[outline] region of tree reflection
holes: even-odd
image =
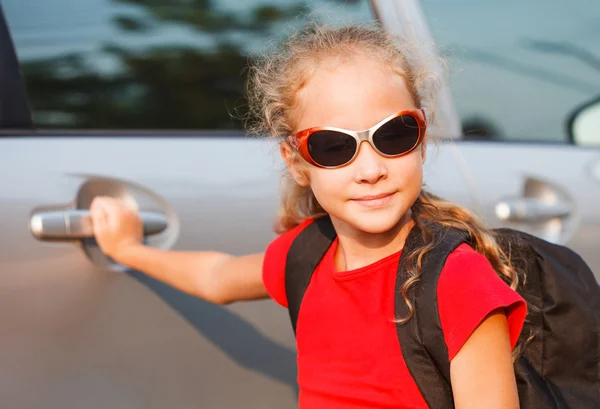
[[[105,42],[101,58],[97,53],[92,59],[80,52],[65,54],[55,57],[22,62],[22,66],[37,128],[158,129],[241,129],[241,122],[232,118],[242,116],[247,112],[244,101],[245,73],[250,49],[271,40],[278,24],[291,21],[298,25],[306,21],[309,8],[306,4],[299,3],[288,6],[265,4],[252,8],[247,7],[240,11],[220,8],[212,0],[111,0],[119,5],[128,5],[111,20],[124,38],[143,38],[165,28],[176,26],[189,29],[191,41],[132,47],[124,46],[125,42]],[[99,70],[99,59],[111,62],[112,70]],[[328,0],[340,3],[360,3],[356,1]],[[196,37],[201,45],[194,45]]]

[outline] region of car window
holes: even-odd
[[[463,131],[467,137],[485,137],[511,140],[567,142],[567,122],[572,112],[584,103],[600,96],[600,0],[488,0],[484,1],[466,0],[423,0],[422,5],[436,43],[449,62],[451,90],[463,124]]]
[[[27,86],[35,124],[39,128],[86,129],[225,129],[241,129],[242,121],[231,118],[242,116],[245,112],[243,99],[249,53],[259,52],[268,44],[311,18],[326,19],[334,24],[376,19],[367,0],[194,0],[3,0],[3,5]]]

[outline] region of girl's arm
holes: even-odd
[[[90,210],[96,241],[103,252],[117,262],[144,273],[182,291],[217,304],[227,304],[235,301],[267,298],[268,294],[262,280],[262,266],[264,253],[237,257],[218,252],[199,252],[167,251],[144,246],[142,242],[142,223],[136,211],[128,206],[122,201],[106,197],[97,197],[92,203]]]
[[[456,409],[519,409],[519,403],[511,351],[508,324],[504,309],[498,309],[490,314],[473,333],[451,362],[451,381]]]

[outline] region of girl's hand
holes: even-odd
[[[93,201],[90,207],[90,214],[93,226],[95,238],[100,248],[104,253],[118,262],[122,262],[123,258],[129,253],[132,248],[142,244],[143,234],[143,223],[140,218],[136,209],[120,200],[109,197],[96,197]]]

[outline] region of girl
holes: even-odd
[[[97,198],[90,207],[98,246],[116,261],[146,273],[188,293],[219,304],[270,297],[286,308],[284,277],[286,255],[294,238],[319,215],[329,214],[338,236],[317,268],[303,302],[297,329],[299,400],[300,408],[424,408],[428,407],[403,361],[395,328],[395,320],[408,317],[394,317],[394,287],[397,265],[407,234],[415,224],[426,230],[428,220],[469,231],[476,240],[475,250],[464,243],[448,257],[440,278],[437,292],[440,317],[450,364],[455,408],[519,408],[511,355],[526,316],[526,303],[514,290],[518,279],[489,232],[468,211],[423,191],[423,163],[426,157],[427,123],[433,115],[432,93],[427,87],[429,75],[408,45],[389,37],[382,29],[353,26],[331,29],[317,26],[292,36],[279,52],[260,61],[251,68],[249,101],[258,119],[250,129],[280,139],[280,149],[288,170],[278,222],[279,236],[268,247],[265,253],[236,257],[216,252],[185,252],[163,251],[142,245],[142,225],[135,211],[110,198]]]

